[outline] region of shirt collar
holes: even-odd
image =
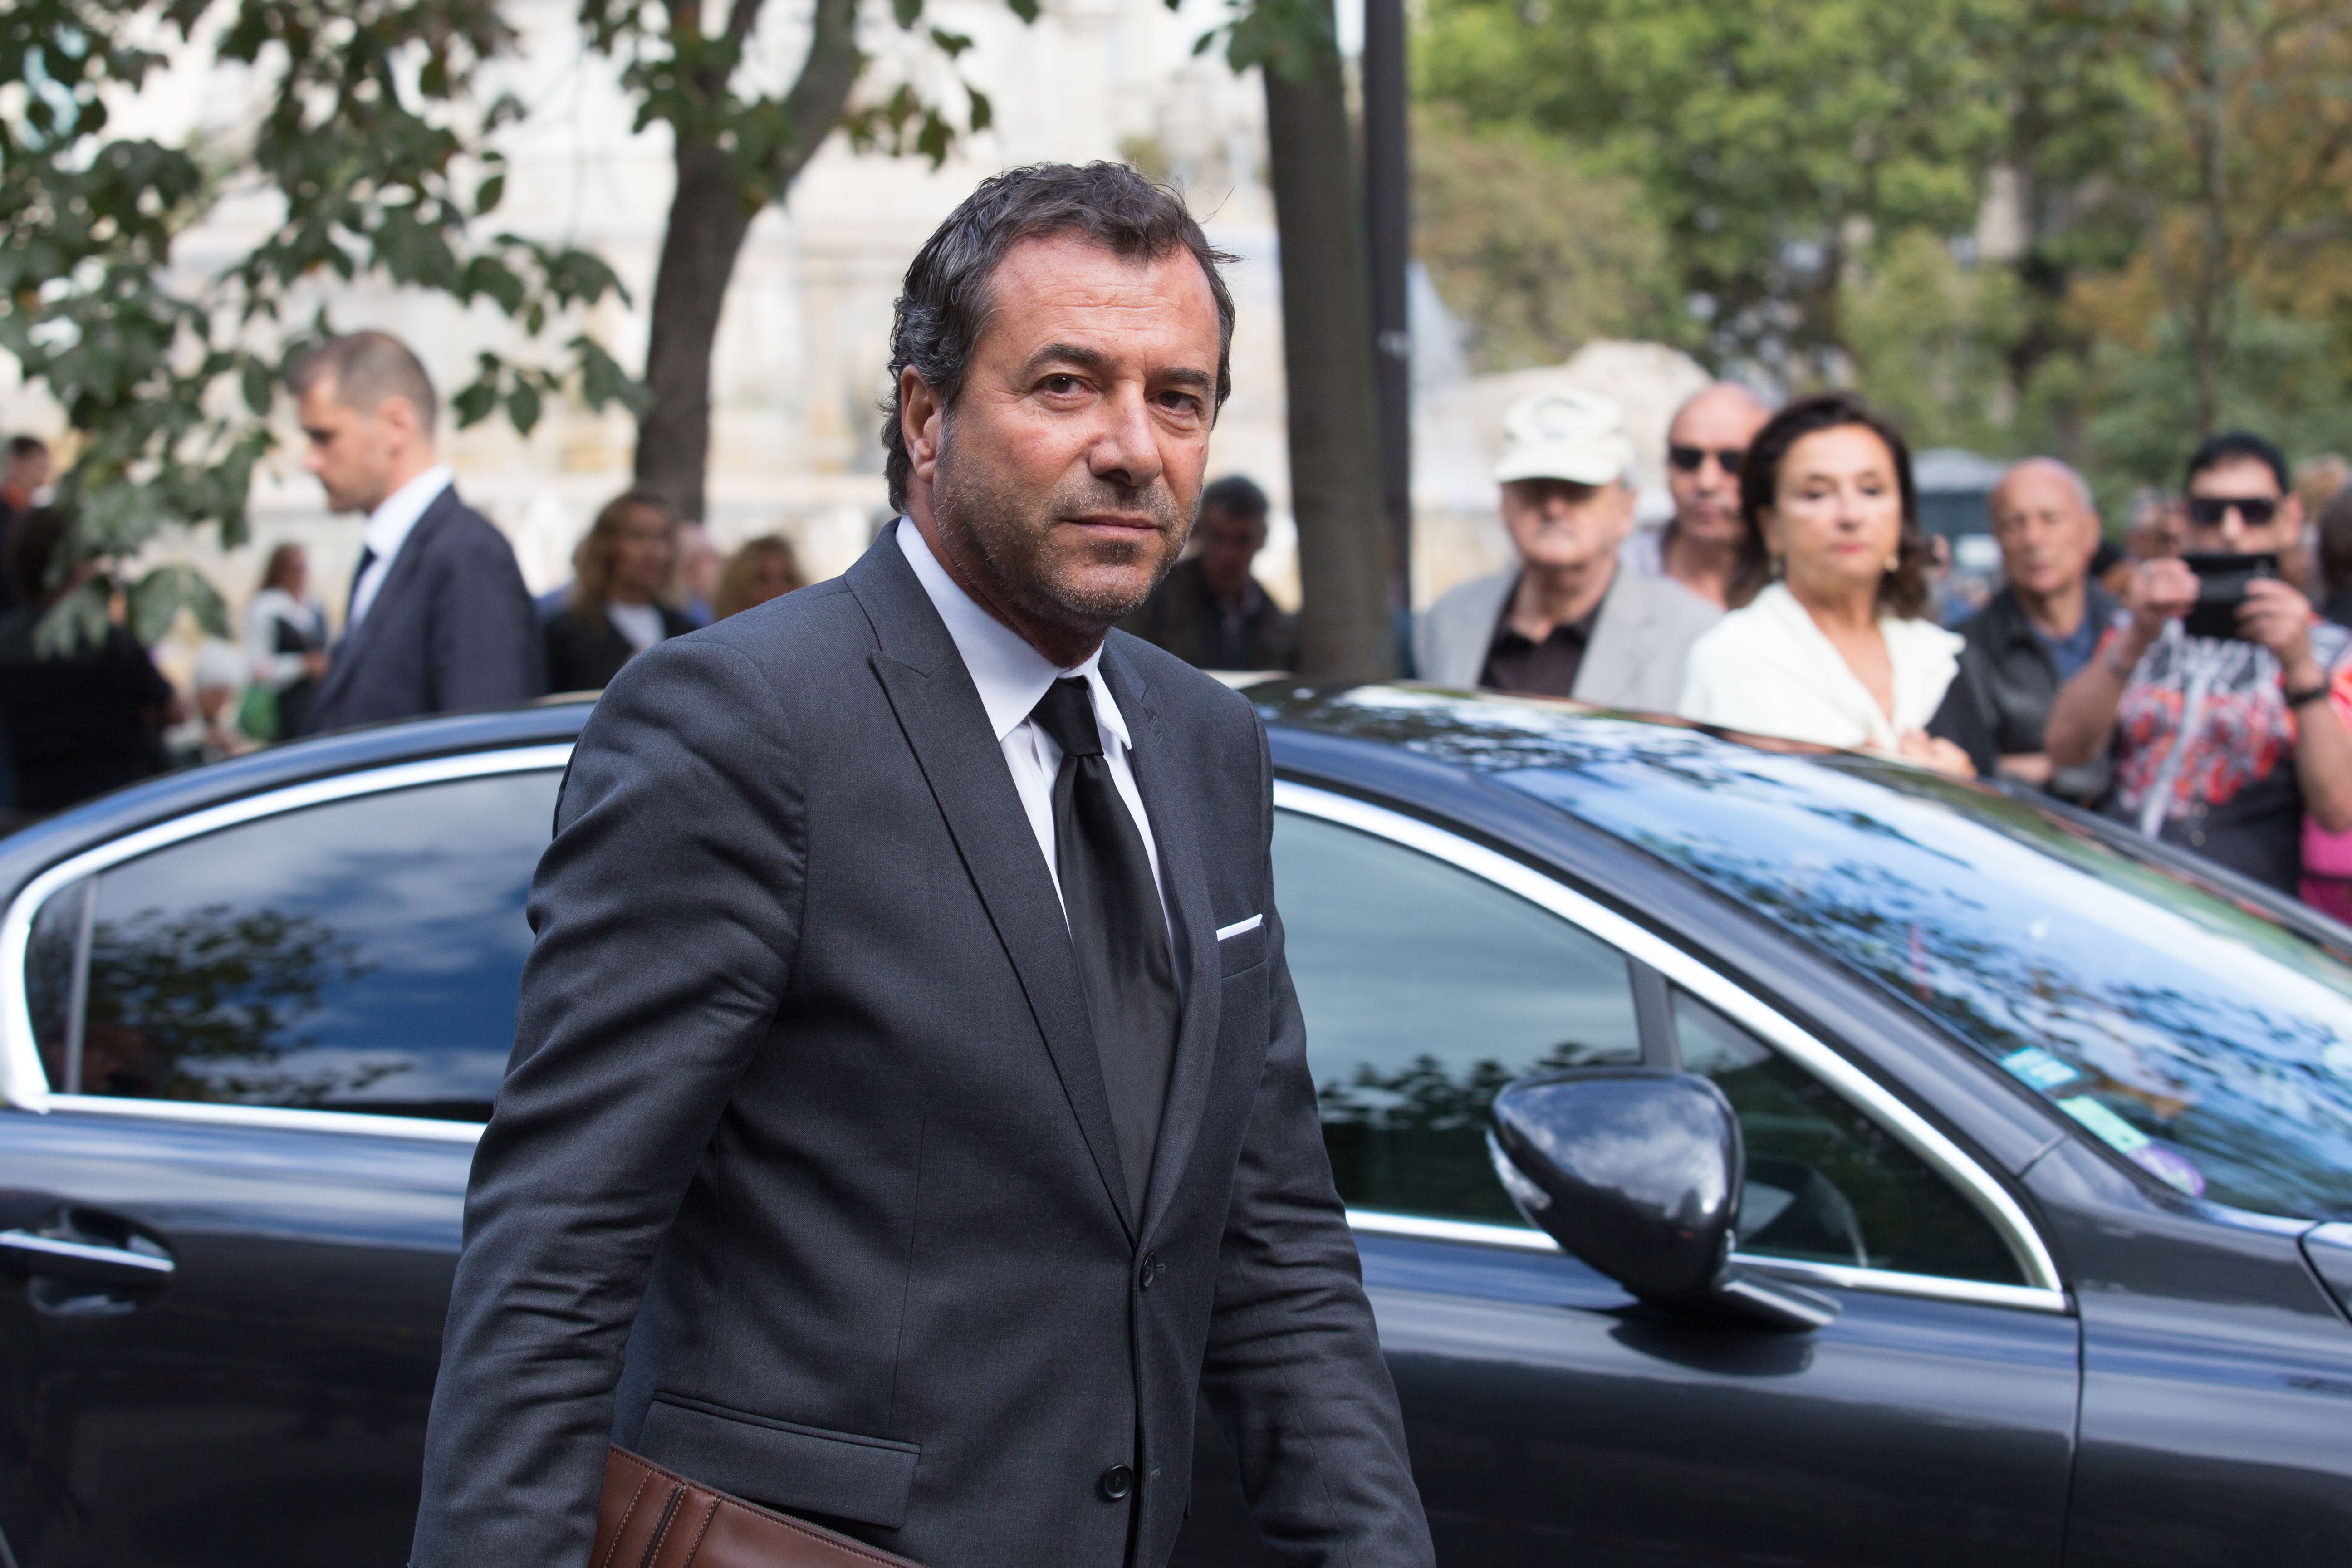
[[[898,546],[941,618],[975,686],[999,743],[1026,720],[1056,679],[1086,679],[1098,722],[1125,748],[1133,746],[1127,726],[1100,674],[1101,647],[1078,665],[1066,669],[1056,668],[1030,644],[982,606],[947,573],[910,519],[901,517],[895,531]]]
[[[401,486],[371,513],[362,530],[362,544],[379,560],[390,562],[432,502],[454,482],[453,469],[446,464],[436,464]]]

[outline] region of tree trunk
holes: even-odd
[[[1309,78],[1295,82],[1266,68],[1264,76],[1282,287],[1290,480],[1303,595],[1301,674],[1319,679],[1381,679],[1396,669],[1389,592],[1389,540],[1382,510],[1370,321],[1352,142],[1337,51],[1321,50]]]
[[[676,155],[677,182],[651,302],[646,378],[651,400],[639,429],[635,470],[636,485],[665,497],[686,521],[703,521],[709,443],[709,388],[711,356],[725,297],[749,226],[762,202],[750,194],[756,188],[780,204],[803,168],[839,121],[859,69],[855,31],[856,0],[816,0],[808,54],[782,107],[794,135],[762,168],[747,172],[734,153],[706,141],[680,140]],[[764,0],[736,0],[728,22],[729,36],[739,44],[753,30]],[[728,91],[723,79],[702,84],[715,98]]]
[[[733,153],[713,146],[681,142],[677,153],[677,180],[652,299],[646,378],[651,400],[640,425],[635,466],[636,485],[664,497],[685,521],[703,521],[709,439],[709,379],[716,333],[731,273],[752,216],[744,198],[742,178]]]

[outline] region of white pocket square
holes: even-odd
[[[1263,923],[1263,914],[1255,914],[1243,921],[1217,929],[1215,935],[1216,940],[1221,942],[1260,927]]]

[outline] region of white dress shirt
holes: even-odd
[[[355,584],[345,635],[360,624],[371,607],[400,549],[425,510],[454,481],[454,473],[447,464],[436,464],[412,479],[389,496],[371,513],[362,528],[362,542],[372,557]]]
[[[1030,714],[1056,679],[1083,678],[1088,686],[1105,758],[1115,786],[1135,821],[1160,890],[1164,918],[1169,912],[1155,837],[1132,773],[1129,731],[1099,669],[1100,648],[1074,668],[1058,669],[1029,643],[973,600],[940,564],[912,521],[902,517],[897,525],[898,544],[944,622],[981,699],[1059,896],[1053,798],[1062,749],[1030,721]],[[1181,964],[1176,966],[1180,987],[1184,978]]]

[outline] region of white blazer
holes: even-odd
[[[1780,583],[1773,583],[1743,609],[1730,613],[1698,638],[1691,649],[1677,713],[1687,719],[1736,731],[1841,747],[1872,746],[1893,750],[1901,732],[1926,728],[1956,675],[1962,637],[1924,620],[1882,616],[1878,623],[1891,662],[1894,712],[1891,721],[1806,610]]]

